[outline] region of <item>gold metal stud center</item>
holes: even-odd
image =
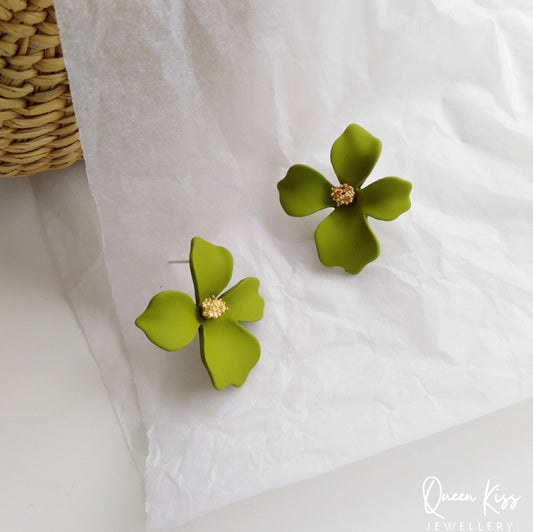
[[[348,205],[354,202],[356,194],[354,187],[348,184],[342,184],[336,187],[332,187],[331,191],[331,195],[332,199],[336,202],[337,207],[344,205]]]
[[[222,316],[228,309],[227,304],[221,299],[217,298],[213,295],[208,298],[202,300],[200,304],[202,317],[209,320],[218,318]]]

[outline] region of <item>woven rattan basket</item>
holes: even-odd
[[[0,177],[7,177],[27,175],[46,170],[63,168],[82,158],[82,153],[59,36],[59,32],[52,0],[0,0]]]

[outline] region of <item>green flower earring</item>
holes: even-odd
[[[328,207],[335,208],[318,226],[315,232],[315,241],[320,261],[326,266],[340,266],[348,273],[357,274],[369,263],[379,256],[379,244],[367,221],[368,216],[382,220],[393,220],[411,207],[409,196],[412,186],[410,182],[396,177],[386,177],[372,183],[363,189],[361,187],[375,165],[381,152],[381,141],[356,124],[351,124],[334,143],[331,150],[331,163],[340,183],[335,187],[321,174],[309,166],[298,164],[290,167],[285,177],[278,184],[281,205],[287,214],[298,217],[306,216]]]
[[[238,323],[258,321],[263,317],[264,302],[258,292],[259,280],[253,277],[247,277],[221,295],[232,277],[233,258],[230,252],[223,247],[214,245],[196,236],[191,242],[189,263],[195,289],[196,303],[185,293],[171,290],[160,292],[153,297],[144,313],[138,317],[135,323],[154,344],[168,351],[175,351],[189,345],[199,329],[201,357],[215,388],[220,390],[231,384],[237,387],[241,386],[260,357],[260,345],[257,339]]]

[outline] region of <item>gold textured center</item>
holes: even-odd
[[[332,187],[331,191],[331,195],[332,199],[336,202],[337,207],[344,205],[348,205],[354,202],[356,194],[354,187],[348,184],[342,184],[336,187]]]
[[[221,317],[228,309],[228,305],[221,299],[217,298],[213,295],[208,298],[202,300],[200,304],[202,317],[205,319],[215,319]]]

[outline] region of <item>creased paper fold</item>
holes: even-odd
[[[391,1],[192,1],[55,0],[92,196],[96,203],[104,242],[103,257],[118,322],[96,313],[82,322],[115,403],[121,388],[122,368],[105,365],[104,346],[94,331],[112,330],[125,350],[140,419],[122,418],[126,433],[139,421],[148,440],[145,477],[149,526],[152,531],[165,531],[212,509],[265,490],[314,475],[490,412],[533,395],[533,356],[529,323],[533,314],[532,235],[533,92],[533,9],[527,2]],[[185,259],[193,235],[227,247],[235,258],[234,279],[257,275],[266,304],[264,320],[249,327],[262,343],[262,358],[242,389],[213,390],[200,360],[197,342],[177,353],[167,353],[150,344],[133,323],[154,293],[166,288],[192,293],[188,267],[168,264],[169,259]],[[279,205],[276,184],[292,163],[307,163],[332,178],[328,152],[332,143],[351,121],[360,124],[383,141],[383,154],[369,181],[392,174],[413,181],[412,210],[393,223],[370,222],[382,246],[381,256],[356,277],[318,263],[312,231],[326,213],[299,220],[286,216]],[[141,437],[130,440],[138,457],[145,453]],[[80,292],[82,280],[70,279],[72,290]],[[75,301],[79,309],[87,305],[82,295]]]

